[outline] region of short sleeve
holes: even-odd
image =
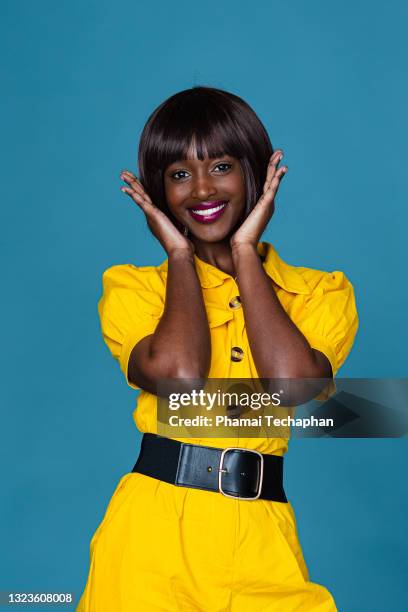
[[[346,359],[352,347],[358,327],[358,318],[353,287],[351,283],[341,271],[332,273],[323,273],[310,295],[304,296],[304,302],[300,320],[295,322],[308,341],[311,347],[325,354],[331,365],[333,378]]]
[[[143,338],[154,333],[164,310],[165,288],[156,268],[152,267],[137,267],[129,264],[110,267],[104,272],[102,277],[103,293],[98,303],[98,310],[103,338],[113,356],[117,360],[129,386],[136,389],[140,387],[128,381],[128,364],[131,352],[136,344]]]

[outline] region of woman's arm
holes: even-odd
[[[251,351],[260,378],[328,378],[332,376],[331,367],[327,357],[320,352],[312,349],[306,339],[287,314],[280,302],[273,287],[271,279],[266,273],[259,258],[256,247],[249,244],[237,245],[233,250],[233,257]]]
[[[326,378],[332,376],[331,366],[325,355],[311,348],[307,340],[285,312],[278,299],[270,279],[264,270],[257,252],[258,241],[274,212],[274,199],[282,178],[288,170],[287,166],[277,167],[283,156],[282,150],[277,150],[271,157],[262,196],[243,223],[231,238],[230,243],[247,329],[248,338],[258,374],[260,378]]]
[[[211,350],[210,333],[200,283],[196,272],[193,254],[185,249],[177,249],[169,252],[165,307],[155,333],[144,338],[135,346],[130,356],[128,370],[129,381],[156,395],[157,381],[164,378],[206,378],[210,367]]]
[[[168,255],[168,269],[164,312],[154,333],[144,338],[133,348],[128,365],[128,380],[150,393],[157,394],[157,384],[160,379],[206,378],[210,368],[211,352],[210,332],[200,283],[196,272],[194,258],[194,245],[184,237],[165,214],[155,206],[134,174],[128,171],[123,171],[120,176],[129,186],[121,188],[123,192],[129,195],[145,214],[147,222],[153,234],[159,241]]]

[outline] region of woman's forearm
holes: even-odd
[[[287,314],[281,305],[272,284],[270,277],[266,274],[258,255],[256,247],[249,245],[244,245],[233,249],[233,257],[251,352],[260,378],[310,378],[330,376],[330,372],[316,359],[316,355],[306,339]]]
[[[162,371],[169,371],[172,377],[179,378],[205,378],[209,371],[211,356],[211,344],[209,327],[201,287],[195,267],[193,254],[184,249],[176,249],[169,253],[165,306],[163,314],[150,343],[150,358],[157,364],[157,368]]]

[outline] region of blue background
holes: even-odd
[[[0,590],[83,591],[89,566],[89,543],[120,477],[132,469],[141,439],[131,419],[137,393],[129,389],[101,338],[97,309],[103,270],[114,264],[159,265],[167,256],[148,231],[141,211],[119,192],[121,168],[135,169],[138,136],[150,112],[169,95],[198,83],[223,88],[246,98],[266,125],[274,147],[283,147],[289,170],[277,198],[277,211],[262,239],[273,242],[281,256],[291,264],[344,271],[355,286],[360,318],[359,334],[341,377],[406,377],[407,311],[406,251],[403,240],[407,225],[406,188],[406,39],[407,5],[404,1],[302,2],[225,2],[39,1],[1,1],[2,161],[1,371],[3,375],[1,553]],[[341,612],[405,610],[407,494],[405,489],[406,439],[394,440],[293,440],[287,459],[287,490],[295,509],[301,541],[312,579],[331,589]]]

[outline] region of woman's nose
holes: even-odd
[[[192,191],[191,196],[200,200],[203,201],[216,194],[216,189],[214,184],[212,183],[211,178],[205,177],[197,177],[194,182],[192,186]]]

